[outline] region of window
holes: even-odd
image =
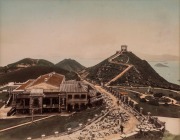
[[[83,93],[81,96],[81,99],[85,99],[86,97],[85,93],[84,95]]]
[[[81,97],[79,95],[75,95],[74,97],[75,99],[79,99]]]
[[[72,95],[68,95],[68,99],[72,99]]]
[[[39,102],[38,98],[35,98],[33,101],[33,107],[39,107]]]

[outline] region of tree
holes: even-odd
[[[169,96],[171,98],[173,98],[174,97],[172,93],[170,93]]]
[[[145,98],[141,98],[140,101],[141,102],[146,102],[146,99]]]
[[[159,104],[157,100],[150,100],[148,103],[151,105],[159,106]]]
[[[165,95],[162,93],[154,93],[155,94],[152,96],[160,98]]]

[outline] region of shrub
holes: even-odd
[[[170,96],[168,97],[173,98],[173,94],[172,93],[168,95]]]
[[[169,106],[169,105],[166,101],[164,105],[165,106]]]
[[[165,95],[162,93],[154,93],[155,94],[152,96],[160,98]]]
[[[140,101],[141,102],[146,102],[146,99],[145,98],[141,98]]]
[[[175,96],[174,99],[177,99],[175,100],[180,101],[180,96]]]
[[[152,100],[148,102],[151,106],[152,105],[159,106],[159,104],[157,100]]]

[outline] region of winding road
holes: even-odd
[[[128,64],[129,60],[129,56],[127,62],[125,63],[117,62],[112,60],[114,59],[121,55],[122,55],[123,52],[122,51],[114,55],[110,58],[108,60],[109,63],[121,65],[127,66],[127,67],[124,71],[120,73],[115,77],[109,81],[109,82],[105,84],[107,86],[111,84],[111,83],[115,81],[121,77],[133,67],[134,67],[134,65]]]

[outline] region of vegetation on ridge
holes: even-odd
[[[0,76],[0,85],[7,84],[9,82],[24,82],[28,80],[29,79],[34,79],[41,75],[49,73],[54,71],[55,72],[65,75],[65,76],[67,80],[70,79],[77,79],[78,77],[76,73],[67,71],[63,69],[59,68],[55,66],[31,66],[33,67],[29,67],[16,71],[10,72]]]
[[[85,67],[76,61],[72,59],[65,59],[55,65],[58,67],[69,71],[71,71],[77,72],[83,70]]]

